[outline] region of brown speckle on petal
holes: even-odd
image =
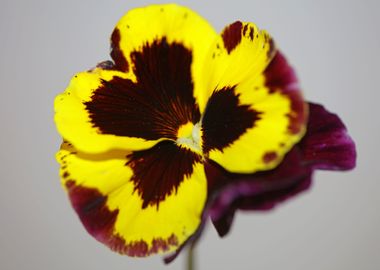
[[[267,152],[263,157],[263,161],[266,163],[269,163],[277,159],[277,153],[272,151],[271,152]]]
[[[150,255],[155,254],[161,251],[167,251],[172,246],[178,246],[178,241],[176,236],[173,234],[166,239],[160,238],[154,238],[151,243],[151,246],[149,247],[148,243],[142,240],[133,242],[128,244],[126,244],[124,239],[118,236],[111,236],[107,241],[108,246],[113,250],[121,254],[125,254],[132,257],[145,257]]]

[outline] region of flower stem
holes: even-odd
[[[187,268],[185,269],[190,270],[195,270],[195,256],[194,245],[192,245],[188,247],[187,252],[187,260],[186,265],[187,263]]]

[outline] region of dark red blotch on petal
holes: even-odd
[[[205,111],[202,123],[203,137],[202,135],[203,143],[203,149],[204,153],[208,153],[210,150],[215,149],[221,150],[229,145],[239,138],[247,129],[252,128],[257,120],[260,119],[260,113],[252,109],[247,105],[239,105],[239,97],[235,92],[233,87],[227,87],[214,92],[209,99]]]
[[[265,153],[263,157],[263,161],[266,163],[269,163],[277,159],[278,156],[276,152],[272,151],[268,151],[270,152]]]
[[[200,112],[193,95],[193,86],[191,74],[192,53],[181,44],[177,43],[168,44],[165,38],[145,45],[141,51],[132,52],[131,57],[134,64],[133,69],[137,79],[136,84],[130,80],[116,77],[109,81],[104,81],[102,86],[94,92],[91,101],[84,103],[89,113],[92,124],[99,129],[102,134],[111,134],[119,136],[128,136],[154,140],[162,138],[176,139],[178,128],[188,122],[197,123],[200,119]]]
[[[176,192],[178,187],[185,177],[192,175],[194,163],[201,162],[201,157],[190,150],[182,148],[171,141],[162,141],[152,148],[147,150],[133,152],[128,158],[131,160],[126,164],[132,168],[133,172],[133,176],[131,179],[135,184],[135,189],[141,197],[143,201],[142,207],[155,206],[159,207],[159,203],[164,200],[168,196]]]
[[[120,47],[120,32],[118,28],[115,28],[111,36],[111,50],[110,54],[115,64],[115,69],[125,72],[128,72],[129,68],[128,62],[127,61]]]
[[[224,45],[229,55],[234,48],[241,42],[242,36],[242,30],[243,26],[242,22],[238,21],[235,22],[227,26],[223,31],[221,35],[224,43]]]

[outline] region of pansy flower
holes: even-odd
[[[276,203],[308,187],[313,169],[348,169],[354,167],[355,153],[354,146],[339,118],[318,105],[309,104],[304,101],[294,73],[268,33],[252,23],[238,21],[229,25],[219,34],[201,17],[187,8],[171,4],[132,9],[119,21],[111,36],[111,61],[102,62],[92,69],[75,75],[67,88],[55,101],[55,123],[64,141],[57,155],[61,178],[72,205],[86,229],[95,238],[117,252],[131,256],[146,256],[158,253],[178,252],[184,244],[195,240],[209,216],[222,236],[229,230],[234,212],[238,209],[271,209]]]

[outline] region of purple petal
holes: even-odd
[[[237,205],[234,204],[229,206],[223,214],[218,218],[212,218],[211,216],[211,220],[217,232],[220,237],[223,237],[228,234],[232,225],[236,210],[239,209]]]
[[[244,210],[263,211],[267,211],[273,209],[276,205],[285,201],[290,198],[295,196],[300,193],[310,188],[312,181],[311,173],[310,173],[289,187],[271,192],[264,193],[260,195],[256,196],[251,196],[241,197],[232,204],[228,208],[219,219],[212,220],[214,226],[221,237],[225,236],[229,231],[231,227],[236,210]]]
[[[339,117],[335,114],[329,112],[321,105],[310,103],[309,106],[309,119],[307,128],[307,132],[302,140],[299,144],[299,146],[303,155],[303,160],[305,164],[311,166],[315,169],[332,170],[348,170],[354,168],[356,163],[356,155],[355,144],[348,134],[345,126]]]
[[[244,210],[258,210],[265,211],[273,209],[277,204],[281,203],[294,196],[310,188],[312,183],[312,173],[310,170],[310,173],[301,178],[296,182],[288,187],[270,192],[265,193],[254,197],[246,197],[242,198],[238,201],[239,209]]]
[[[224,183],[229,183],[219,189],[217,196],[211,206],[209,213],[212,220],[218,232],[221,236],[225,235],[228,231],[232,222],[235,210],[239,208],[245,209],[266,210],[273,208],[277,203],[281,202],[305,189],[310,186],[311,172],[310,168],[306,166],[302,166],[300,154],[298,148],[294,148],[284,159],[282,163],[277,168],[270,171],[261,172],[250,175],[246,175],[232,174],[225,171],[221,168],[218,168],[219,174],[216,173],[218,165],[213,164],[212,177],[215,183],[216,179],[220,179]],[[209,172],[210,168],[206,165],[206,171],[209,180]]]

